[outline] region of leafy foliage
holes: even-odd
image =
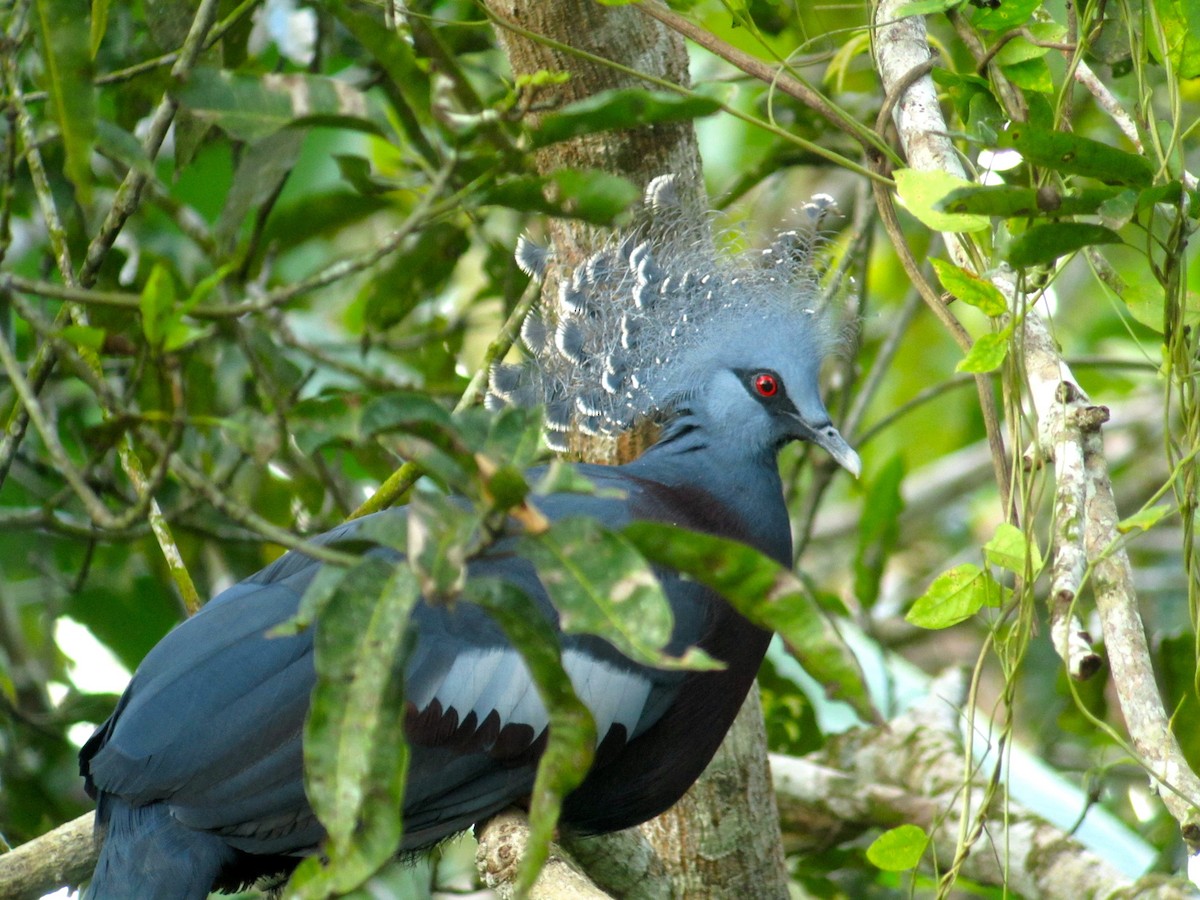
[[[509,513],[529,527],[523,545],[551,584],[568,626],[599,632],[632,654],[657,662],[670,624],[644,558],[717,585],[786,638],[824,687],[838,685],[866,716],[872,703],[813,596],[857,623],[884,655],[902,653],[928,669],[980,659],[981,694],[1003,705],[1006,728],[1076,780],[1095,779],[1104,805],[1147,838],[1165,862],[1181,851],[1162,814],[1145,818],[1141,768],[1112,761],[1119,718],[1099,681],[1074,691],[1045,647],[1043,552],[1052,508],[1046,472],[1022,469],[1019,453],[1032,439],[1014,326],[1030,309],[1008,308],[989,280],[1003,261],[1052,318],[1056,340],[1115,420],[1109,462],[1124,522],[1167,702],[1189,759],[1196,765],[1196,574],[1198,270],[1187,244],[1195,228],[1199,54],[1195,5],[1171,0],[1062,9],[1035,1],[917,3],[941,50],[933,73],[960,150],[985,185],[898,168],[888,174],[907,210],[900,223],[917,259],[928,258],[972,341],[967,352],[913,303],[911,282],[877,232],[866,195],[836,162],[865,156],[857,136],[771,84],[744,77],[696,50],[697,88],[680,96],[652,87],[608,93],[549,113],[561,73],[512,79],[492,31],[473,4],[438,0],[396,27],[369,3],[118,4],[94,0],[87,20],[65,0],[30,0],[5,7],[0,216],[0,530],[0,833],[15,845],[88,808],[73,762],[78,741],[113,708],[121,677],[102,679],[88,659],[103,648],[129,670],[191,603],[260,568],[291,543],[339,524],[383,484],[388,502],[411,496],[414,529],[371,539],[409,552],[412,569],[368,559],[321,582],[303,615],[322,615],[321,681],[309,726],[310,793],[331,835],[328,867],[308,861],[295,886],[314,895],[349,890],[370,876],[396,847],[404,758],[398,715],[404,615],[416,595],[458,596],[465,564]],[[613,172],[537,170],[537,147],[681,120],[697,120],[710,194],[751,243],[782,224],[813,190],[833,191],[848,215],[827,249],[855,280],[843,293],[858,326],[835,370],[835,415],[867,460],[862,486],[848,487],[784,455],[803,571],[812,591],[739,548],[648,528],[615,536],[577,522],[538,532],[535,500],[561,473],[527,484],[523,472],[540,458],[536,422],[511,412],[495,418],[472,404],[484,354],[508,352],[498,334],[528,285],[510,257],[518,235],[557,215],[604,227],[622,219],[639,190]],[[875,122],[883,102],[871,67],[867,7],[703,2],[685,9],[711,35],[812,84],[852,123]],[[461,602],[483,602],[524,651],[555,724],[534,797],[539,846],[552,833],[559,801],[590,757],[594,735],[546,635],[510,590],[482,584]],[[899,896],[928,887],[908,872],[926,846],[911,828],[890,831],[866,852],[841,850],[794,862],[797,881],[823,896]],[[978,403],[957,372],[989,373],[1011,423],[1006,439],[1020,529],[1004,524]],[[768,734],[787,753],[818,747],[822,704],[774,669],[768,675]],[[943,262],[928,229],[970,234],[980,265],[974,272]],[[1125,135],[1102,98],[1073,83],[1085,62],[1135,120]]]

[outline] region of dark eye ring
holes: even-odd
[[[773,375],[769,373],[759,373],[753,377],[753,384],[756,391],[760,396],[767,398],[773,397],[778,393],[779,387],[778,379]]]

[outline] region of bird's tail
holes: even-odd
[[[103,796],[98,818],[103,836],[103,845],[91,883],[82,897],[86,900],[205,900],[223,867],[233,860],[234,851],[217,836],[188,828],[174,819],[167,807],[159,802],[134,808],[110,796]]]

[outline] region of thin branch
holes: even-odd
[[[858,142],[866,152],[891,156],[892,151],[874,130],[870,129],[832,103],[823,95],[800,79],[787,74],[731,45],[655,0],[637,4],[637,9],[692,41],[714,55],[749,75],[775,88],[812,109],[837,128]]]

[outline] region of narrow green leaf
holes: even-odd
[[[428,120],[430,107],[429,88],[431,81],[429,74],[418,62],[413,48],[398,29],[388,27],[381,16],[372,16],[340,1],[326,4],[335,17],[354,36],[355,40],[385,72],[395,88],[406,97],[408,110],[423,120]]]
[[[34,0],[34,22],[40,41],[45,87],[49,96],[51,114],[59,129],[65,156],[64,173],[74,187],[77,198],[83,205],[90,202],[92,189],[91,154],[95,143],[97,114],[93,83],[94,69],[91,50],[88,17],[82,14],[79,4],[68,0]]]
[[[673,617],[659,581],[629,539],[605,529],[591,518],[571,517],[558,521],[544,534],[523,536],[520,543],[522,552],[535,563],[540,578],[560,615],[562,629],[569,633],[591,633],[603,637],[632,660],[664,668],[694,667],[698,664],[712,667],[695,648],[677,659],[662,652],[673,630]]]
[[[867,848],[866,855],[869,861],[883,871],[894,872],[906,871],[915,868],[925,853],[929,840],[924,830],[914,824],[905,824],[884,832]]]
[[[577,697],[572,684],[562,665],[558,636],[530,598],[514,586],[498,579],[474,579],[468,585],[467,596],[487,610],[525,661],[549,718],[548,742],[539,763],[530,802],[530,835],[521,860],[515,894],[521,897],[531,887],[547,858],[561,809],[562,799],[581,783],[591,765],[597,737],[595,725],[590,713]]]
[[[107,28],[110,4],[110,0],[92,0],[91,4],[89,49],[91,58],[94,59],[98,52]]]
[[[612,130],[624,130],[660,123],[690,120],[712,114],[720,109],[720,103],[713,99],[638,88],[603,91],[542,117],[532,135],[534,147],[542,147],[583,135]]]
[[[1008,263],[1017,268],[1051,264],[1058,258],[1092,245],[1124,243],[1119,235],[1110,229],[1100,225],[1078,222],[1060,222],[1034,225],[1018,237],[1010,244],[1007,254]]]
[[[176,302],[176,293],[174,281],[169,271],[160,264],[156,264],[150,272],[140,298],[143,331],[148,342],[153,346],[161,346],[166,334],[168,322]]]
[[[940,208],[945,198],[956,189],[967,186],[970,182],[941,171],[919,171],[911,169],[900,169],[893,173],[898,192],[906,207],[917,219],[933,230],[945,232],[970,232],[983,230],[989,227],[989,220],[985,216],[957,214],[942,212]]]
[[[944,289],[965,303],[979,309],[990,317],[998,317],[1009,311],[1004,296],[992,282],[981,278],[950,262],[935,258],[930,261]]]
[[[1027,124],[1012,126],[998,137],[998,145],[1002,148],[1016,149],[1029,162],[1061,173],[1090,177],[1112,184],[1127,184],[1139,187],[1148,187],[1154,178],[1154,166],[1147,158],[1115,148],[1107,144],[1072,133],[1056,131]]]
[[[762,627],[778,632],[810,675],[826,686],[831,695],[850,704],[865,720],[878,721],[856,659],[828,617],[793,573],[745,544],[660,523],[642,521],[626,526],[622,532],[650,562],[682,573],[720,593],[745,616]]]
[[[1177,510],[1173,504],[1163,503],[1143,509],[1132,515],[1120,521],[1117,527],[1119,532],[1125,534],[1138,530],[1146,532],[1164,518]]]
[[[355,888],[395,855],[400,843],[404,782],[408,759],[404,735],[403,663],[407,622],[418,597],[417,581],[407,566],[369,556],[348,572],[338,585],[331,602],[325,603],[314,638],[314,657],[318,676],[305,729],[304,751],[307,795],[329,836],[323,848],[327,860],[311,894],[302,891],[301,896],[320,896],[325,889],[344,893]]]
[[[249,142],[240,155],[235,173],[215,228],[215,238],[223,254],[233,255],[242,226],[247,218],[259,215],[263,207],[274,197],[293,170],[301,152],[305,136],[302,130],[285,128]]]
[[[938,576],[923,595],[916,600],[904,618],[912,624],[926,629],[940,629],[955,625],[971,617],[985,606],[998,606],[1001,599],[1000,586],[991,575],[974,564],[967,563],[958,566]]]
[[[998,332],[984,334],[975,341],[966,355],[956,366],[956,371],[979,374],[994,371],[1002,365],[1008,353],[1012,330],[1011,325]]]
[[[1043,560],[1036,543],[1030,539],[1023,531],[1009,523],[1005,522],[1000,524],[991,540],[984,547],[985,558],[991,563],[1021,576],[1029,573],[1036,575],[1043,567]]]

